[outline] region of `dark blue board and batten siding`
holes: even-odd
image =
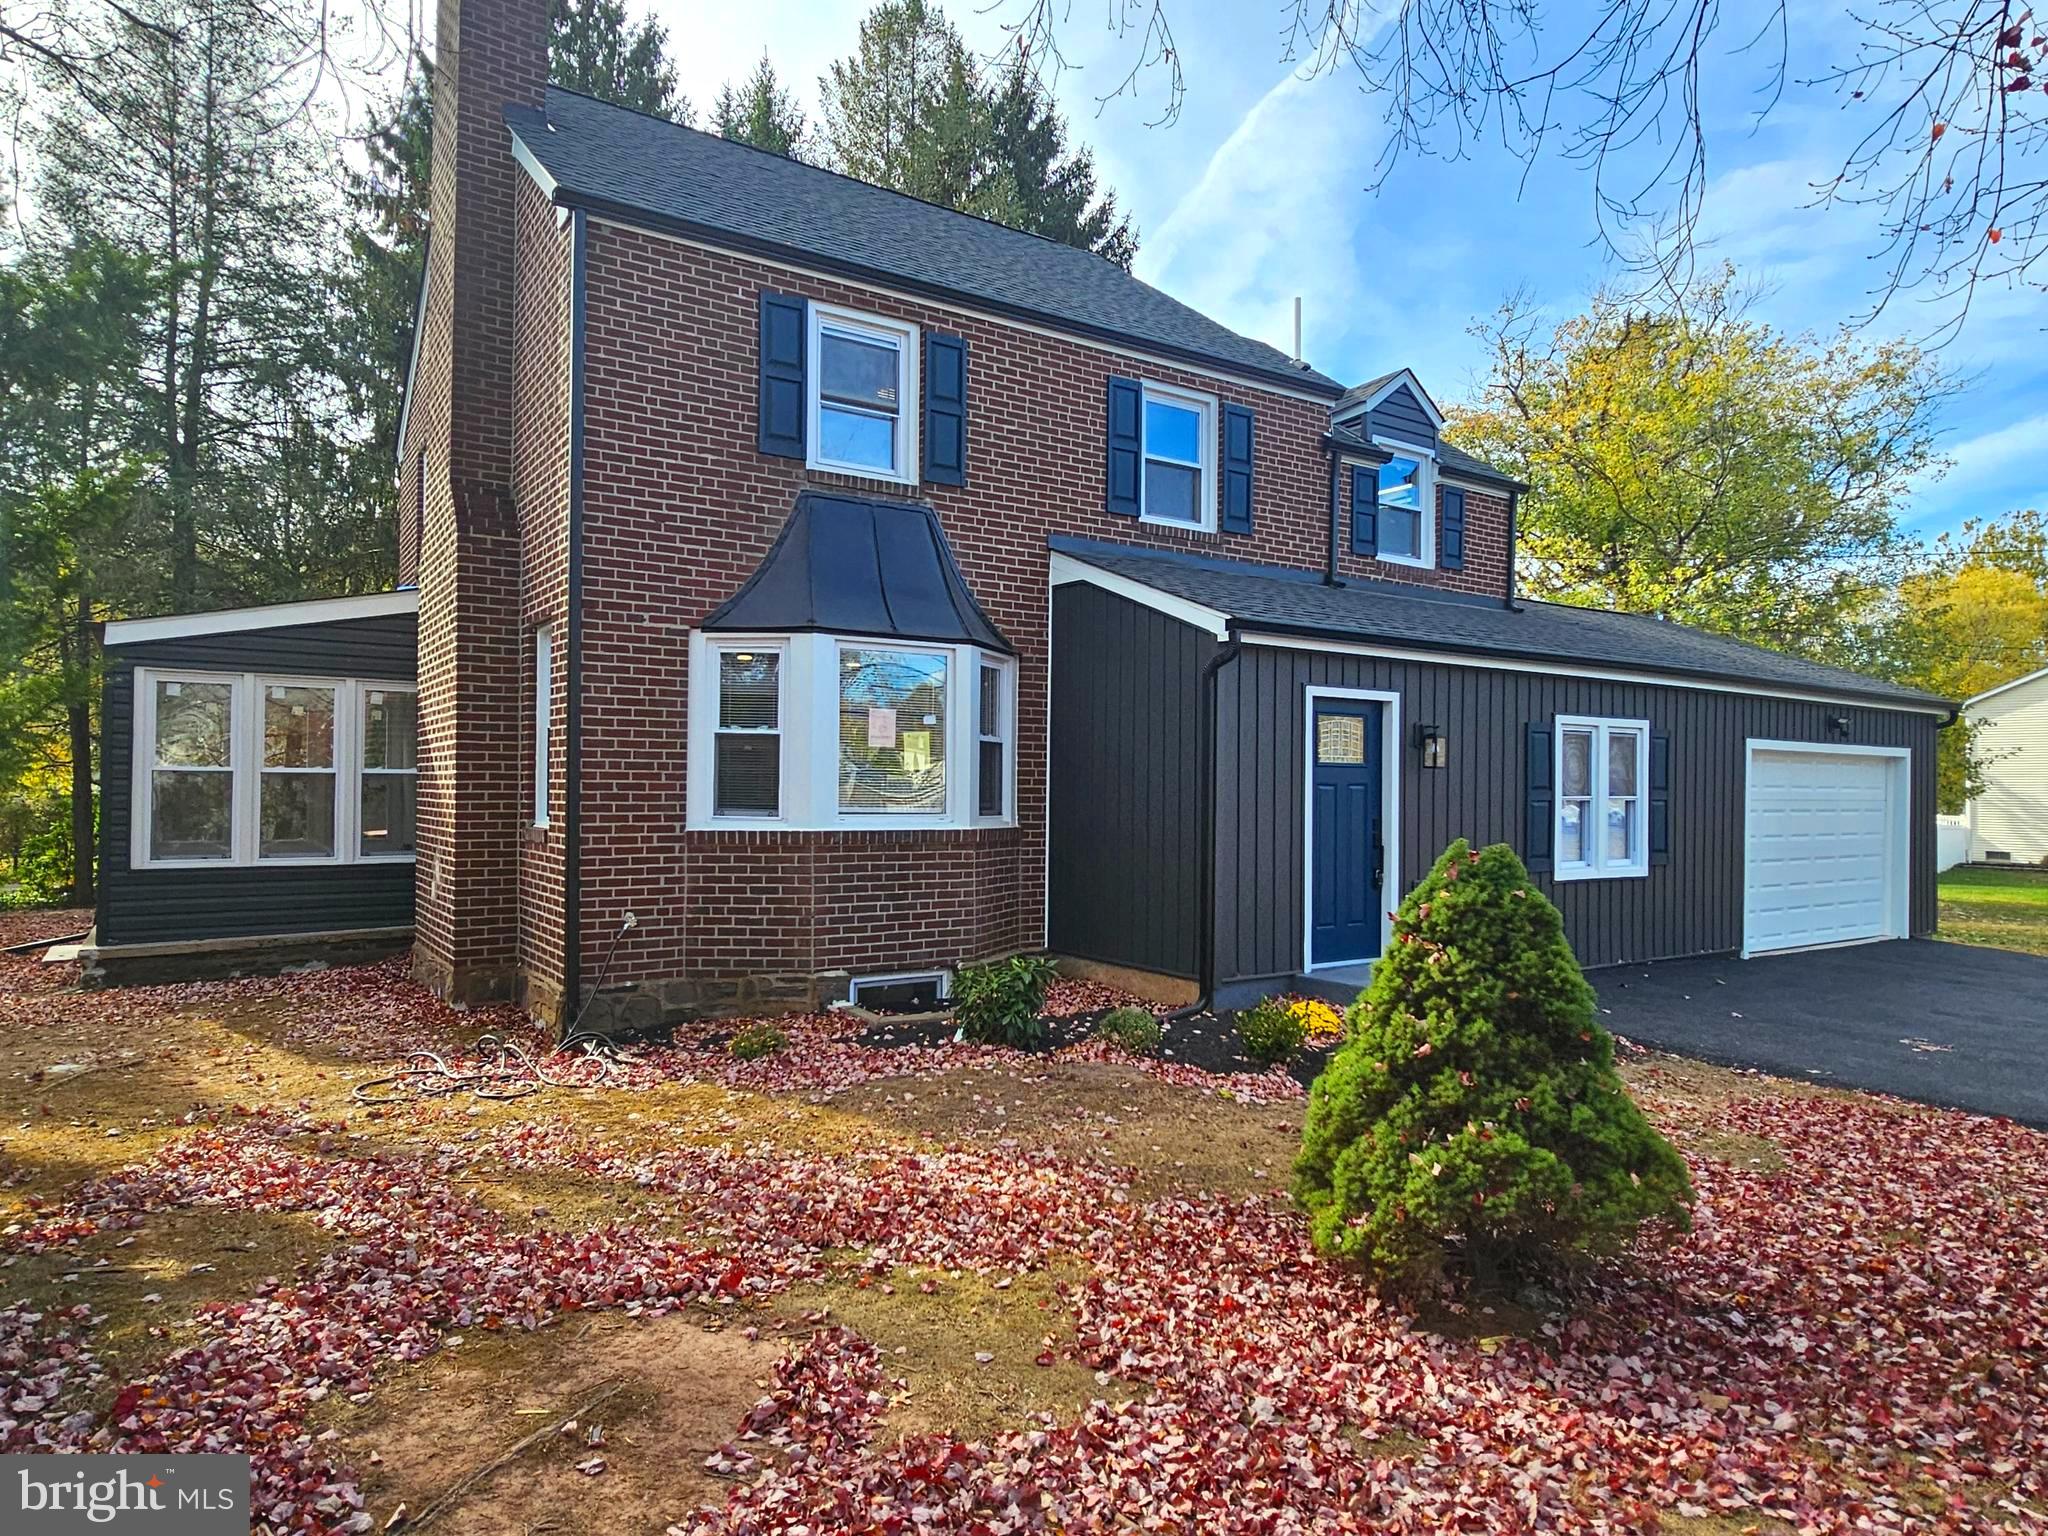
[[[1406,385],[1396,389],[1367,415],[1364,429],[1367,437],[1382,436],[1434,451],[1438,440],[1436,425]]]
[[[1847,743],[1911,747],[1911,932],[1934,930],[1934,756],[1937,716],[1447,664],[1400,661],[1252,645],[1218,667],[1215,706],[1215,973],[1217,983],[1285,985],[1303,969],[1303,827],[1305,696],[1310,685],[1400,693],[1402,735],[1384,740],[1386,770],[1400,772],[1399,880],[1405,893],[1454,838],[1524,847],[1526,725],[1565,713],[1645,720],[1670,742],[1669,861],[1636,878],[1562,882],[1536,877],[1561,910],[1569,939],[1586,967],[1739,950],[1742,940],[1745,743],[1750,738],[1829,743],[1828,716],[1848,717]],[[1199,742],[1202,668],[1218,648],[1204,632],[1089,585],[1062,586],[1054,596],[1049,942],[1054,951],[1187,977],[1200,968],[1201,868]],[[1423,771],[1411,732],[1417,722],[1441,727],[1449,766]]]
[[[1086,584],[1057,587],[1053,595],[1049,867],[1049,946],[1059,953],[1190,979],[1199,976],[1203,867],[1199,815],[1202,760],[1201,672],[1217,645],[1195,628]]]
[[[134,675],[137,667],[351,677],[398,682],[416,679],[416,619],[402,615],[141,642],[107,650],[102,712],[100,899],[96,914],[97,942],[103,946],[406,926],[414,921],[413,864],[409,862],[264,867],[251,865],[154,870],[130,868],[133,775]]]

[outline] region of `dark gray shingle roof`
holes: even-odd
[[[505,117],[520,143],[556,184],[557,201],[639,214],[654,222],[685,226],[731,243],[795,253],[822,265],[959,296],[1002,310],[1280,380],[1332,397],[1341,391],[1336,380],[1293,363],[1280,349],[1239,335],[1089,252],[868,185],[856,180],[558,88],[548,89],[546,110],[510,107]]]
[[[825,632],[946,643],[968,643],[1014,655],[1014,649],[980,607],[962,575],[934,510],[928,505],[805,490],[764,560],[738,592],[703,621],[704,630],[735,632]]]
[[[1396,369],[1355,386],[1345,391],[1333,406],[1333,414],[1340,415],[1363,404],[1404,370]]]
[[[1810,691],[1886,704],[1950,705],[1936,696],[1656,618],[1529,601],[1516,611],[1495,601],[1366,582],[1330,587],[1317,574],[1053,536],[1052,549],[1169,595],[1218,610],[1246,629],[1368,641],[1446,652],[1596,666]]]
[[[1445,470],[1464,477],[1496,483],[1505,488],[1525,488],[1522,483],[1458,448],[1440,437],[1437,446],[1437,462]],[[1374,446],[1364,434],[1349,426],[1334,426],[1328,430],[1327,438],[1341,447],[1385,458],[1385,451]]]

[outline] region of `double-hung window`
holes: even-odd
[[[413,857],[415,844],[416,710],[412,683],[141,668],[135,676],[132,862],[137,868],[322,863]]]
[[[146,861],[226,861],[232,858],[235,801],[234,727],[240,679],[155,676],[146,680],[149,690],[138,697],[151,727],[145,738],[151,745],[146,795],[148,833],[143,841]]]
[[[414,690],[369,684],[362,687],[362,761],[359,801],[359,857],[367,859],[413,856],[416,849],[417,703]]]
[[[1554,871],[1558,880],[1638,876],[1647,874],[1646,819],[1643,792],[1649,753],[1649,726],[1643,721],[1561,716],[1555,721],[1557,787]]]
[[[1398,563],[1426,566],[1434,565],[1435,515],[1435,468],[1433,456],[1421,449],[1390,441],[1380,442],[1393,456],[1378,470],[1377,558]]]
[[[918,480],[916,428],[911,403],[917,399],[918,331],[916,326],[814,303],[810,305],[807,366],[809,467],[912,483]]]
[[[692,637],[691,676],[707,682],[689,689],[688,825],[695,830],[834,830],[951,828],[1008,824],[1014,815],[1015,662],[978,646],[808,633],[732,637],[699,633]]]
[[[716,815],[777,818],[781,804],[781,652],[765,645],[717,649],[718,683],[713,772]]]
[[[1211,531],[1215,528],[1216,403],[1213,397],[1150,382],[1142,386],[1142,469],[1140,495],[1140,521]]]
[[[1005,696],[1006,668],[1000,663],[986,660],[980,663],[977,725],[976,814],[981,819],[1001,819],[1007,814],[1007,728],[1009,717]]]

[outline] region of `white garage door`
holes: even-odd
[[[1744,953],[1905,936],[1906,869],[1904,757],[1793,744],[1749,744],[1746,816]]]

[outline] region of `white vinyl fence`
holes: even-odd
[[[1937,816],[1937,872],[1945,871],[1966,861],[1969,856],[1971,829],[1968,816]]]

